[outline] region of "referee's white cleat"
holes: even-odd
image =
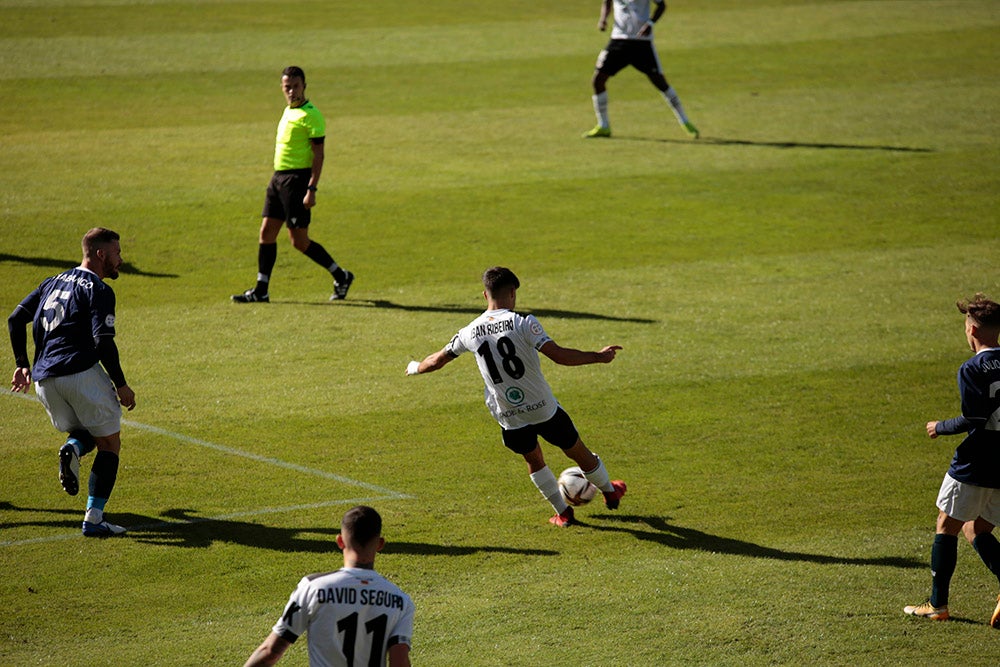
[[[79,487],[79,456],[75,447],[67,441],[59,450],[59,479],[62,486],[66,493],[72,496],[78,495]]]
[[[94,537],[103,538],[122,535],[126,533],[126,529],[124,527],[114,524],[102,519],[99,523],[84,521],[82,525],[82,532],[85,537]]]

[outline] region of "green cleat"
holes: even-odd
[[[584,138],[606,138],[611,136],[611,132],[610,127],[605,127],[598,125],[581,136]]]
[[[701,136],[697,128],[690,121],[686,121],[688,122],[683,123],[683,127],[692,138],[697,139]]]

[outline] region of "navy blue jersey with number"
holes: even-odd
[[[937,433],[944,435],[966,432],[966,437],[956,450],[948,472],[950,476],[961,482],[988,488],[1000,488],[1000,347],[982,350],[962,365],[958,372],[958,382],[962,406],[962,415],[938,424]]]
[[[17,306],[32,314],[32,330],[36,353],[31,376],[36,382],[50,376],[66,376],[87,370],[99,362],[97,342],[101,336],[115,336],[115,296],[112,289],[94,273],[81,266],[47,279]]]

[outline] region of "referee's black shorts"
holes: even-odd
[[[603,50],[599,53],[595,67],[595,70],[608,76],[613,76],[626,67],[631,66],[648,76],[663,72],[652,40],[622,39],[612,39]]]
[[[311,221],[311,211],[303,204],[311,174],[311,168],[291,170],[276,171],[273,175],[267,188],[263,210],[262,217],[284,220],[289,228],[307,228]]]

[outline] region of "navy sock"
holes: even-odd
[[[931,554],[932,588],[930,603],[935,607],[947,606],[951,579],[956,567],[957,559],[957,548],[958,540],[957,536],[942,534],[936,534],[933,544]]]
[[[1000,583],[1000,542],[994,537],[992,533],[982,533],[975,538],[972,544],[984,563],[997,578]]]
[[[92,466],[89,482],[89,496],[106,499],[110,497],[115,484],[119,465],[119,455],[109,451],[98,451]]]
[[[84,456],[96,447],[96,441],[92,435],[86,430],[81,429],[72,431],[69,434],[69,438],[75,439],[79,444],[79,456]]]

